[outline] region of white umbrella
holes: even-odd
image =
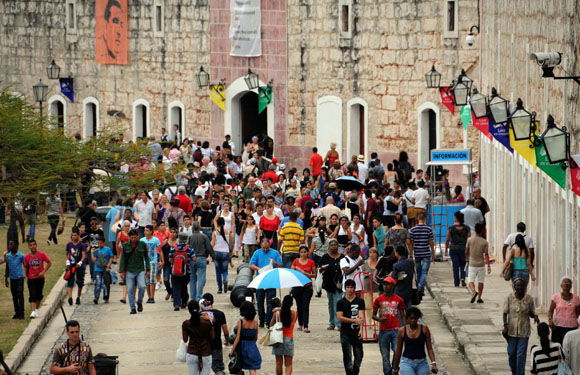
[[[276,268],[260,274],[248,285],[248,288],[259,289],[278,289],[294,287],[300,287],[312,282],[310,278],[298,271],[286,268]]]

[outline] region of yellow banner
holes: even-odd
[[[225,99],[225,85],[223,84],[218,84],[209,86],[211,99],[216,105],[218,105],[224,112],[226,108]]]
[[[536,167],[536,158],[535,149],[530,147],[533,144],[528,140],[522,140],[516,141],[514,135],[513,129],[510,129],[509,134],[511,147],[525,159],[533,166]],[[535,121],[536,129],[535,134],[537,136],[539,127],[539,122]]]

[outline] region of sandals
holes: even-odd
[[[327,327],[328,328],[326,329],[331,331],[335,329],[335,326],[333,325],[331,325]]]
[[[305,328],[304,331],[306,333],[310,333],[311,332],[309,328]]]

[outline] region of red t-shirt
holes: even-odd
[[[314,176],[318,176],[321,175],[321,168],[323,164],[323,158],[317,153],[316,153],[312,155],[310,159],[309,164],[312,168],[311,174]]]
[[[401,326],[399,325],[398,314],[400,308],[405,309],[405,304],[401,297],[395,294],[391,297],[386,297],[383,293],[380,296],[376,298],[373,304],[373,309],[378,308],[378,316],[388,318],[385,322],[380,322],[380,330],[384,331],[397,329]]]
[[[44,262],[50,262],[49,257],[43,252],[37,251],[35,255],[29,253],[25,255],[24,265],[27,269],[27,277],[30,279],[35,279],[44,278],[39,276],[39,272],[40,273],[44,271]]]
[[[278,176],[275,171],[271,170],[269,170],[262,175],[261,179],[262,181],[268,178],[270,178],[273,182],[277,182],[278,178]]]
[[[291,265],[305,272],[309,273],[313,273],[313,271],[316,267],[315,263],[312,259],[308,259],[307,263],[303,265],[303,264],[300,263],[299,258],[296,258]],[[304,285],[311,285],[311,283],[308,283]]]
[[[179,199],[179,208],[183,209],[186,214],[190,214],[192,209],[192,206],[190,198],[185,195],[177,195],[176,198]]]
[[[261,217],[260,224],[260,229],[272,232],[278,230],[280,223],[280,219],[276,215],[273,220],[269,220],[265,215]]]

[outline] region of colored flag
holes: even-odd
[[[574,193],[580,196],[580,154],[578,155],[572,155],[570,159],[570,175],[571,179],[572,189]]]
[[[264,87],[259,87],[258,90],[258,104],[259,108],[258,110],[258,114],[262,113],[262,112],[271,102],[273,94],[273,91],[271,86],[266,86]]]
[[[440,90],[441,102],[445,107],[449,109],[452,114],[455,114],[454,96],[451,87],[442,87],[438,90]]]
[[[471,109],[469,104],[464,106],[463,106],[460,112],[460,115],[463,126],[465,130],[467,130],[471,117]]]
[[[59,78],[61,93],[67,97],[70,101],[74,103],[74,91],[73,78]]]
[[[506,147],[509,151],[513,153],[513,150],[510,144],[510,139],[507,124],[503,125],[495,125],[492,119],[489,119],[489,131],[492,136],[499,142]]]
[[[511,147],[534,167],[536,166],[536,156],[535,151],[532,145],[531,141],[527,139],[525,140],[520,140],[516,141],[514,134],[512,129],[509,133]],[[535,122],[536,130],[534,135],[538,135],[539,124],[538,120]]]
[[[472,120],[474,127],[478,129],[480,131],[491,140],[492,139],[493,139],[492,135],[489,132],[489,121],[488,117],[484,117],[477,119],[476,119],[474,114],[472,112]]]
[[[543,171],[555,181],[559,185],[565,190],[566,178],[566,170],[562,167],[562,163],[550,164],[543,142],[535,148],[536,160],[537,167]]]
[[[221,84],[215,84],[209,86],[210,90],[210,96],[212,101],[217,105],[218,105],[224,112],[226,108],[225,105],[225,85]]]

